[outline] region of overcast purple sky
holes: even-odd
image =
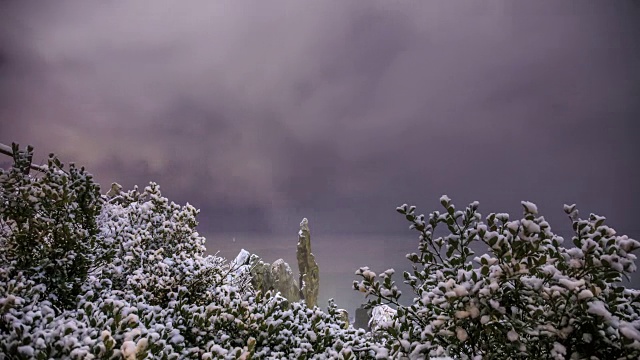
[[[535,202],[557,232],[566,233],[571,227],[562,210],[563,203],[577,203],[583,214],[604,214],[618,231],[640,239],[639,145],[640,137],[640,3],[636,1],[441,1],[258,1],[246,2],[4,1],[0,3],[0,143],[34,144],[39,162],[50,152],[89,168],[106,187],[114,180],[128,188],[156,180],[170,199],[201,207],[201,232],[216,240],[237,236],[238,243],[210,241],[209,248],[234,253],[242,247],[267,251],[286,233],[292,241],[285,253],[294,252],[299,220],[307,216],[315,239],[321,271],[338,268],[347,273],[362,265],[383,269],[404,262],[401,252],[418,244],[395,207],[407,201],[426,213],[435,209],[440,195],[447,194],[461,207],[473,200],[481,201],[480,211],[521,213],[520,199]],[[360,264],[358,249],[365,247],[374,264]]]

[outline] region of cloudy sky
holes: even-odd
[[[633,1],[438,1],[272,1],[268,2],[158,1],[153,2],[7,1],[0,2],[0,143],[34,144],[38,161],[51,152],[89,168],[105,187],[115,180],[128,188],[156,181],[171,200],[191,203],[201,209],[201,232],[210,236],[209,248],[233,255],[241,247],[292,260],[300,218],[309,217],[320,268],[328,278],[367,264],[380,270],[405,262],[401,254],[416,247],[416,239],[394,207],[407,202],[426,212],[436,209],[440,195],[447,194],[460,206],[477,199],[483,212],[521,212],[520,199],[535,202],[557,232],[566,233],[571,227],[562,210],[563,203],[577,203],[583,214],[593,212],[606,216],[618,231],[640,239],[639,161],[640,145],[640,4]]]

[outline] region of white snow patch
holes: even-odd
[[[463,342],[467,340],[468,338],[468,334],[464,328],[459,327],[457,328],[456,329],[456,336],[460,342]]]
[[[527,201],[522,201],[521,203],[525,209],[526,212],[529,213],[536,215],[538,214],[538,210],[536,205],[534,203]]]

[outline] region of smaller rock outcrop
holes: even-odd
[[[299,300],[299,289],[297,285],[290,266],[282,259],[278,259],[271,265],[270,272],[270,277],[271,283],[269,286],[275,290],[280,292],[286,299],[293,302]]]
[[[348,311],[345,309],[338,309],[337,311],[340,318],[345,323],[344,327],[345,329],[349,327],[350,324]]]
[[[368,309],[366,309],[362,306],[361,306],[355,310],[355,316],[354,327],[362,329],[369,331],[370,330],[369,326],[369,322],[370,318]]]
[[[291,302],[300,300],[297,282],[289,265],[281,259],[276,260],[273,264],[265,263],[256,255],[242,249],[236,258],[232,262],[233,276],[238,278],[245,274],[250,274],[252,287],[256,290],[264,292],[271,290],[280,292],[281,295]]]

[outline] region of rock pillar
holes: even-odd
[[[308,221],[305,217],[300,224],[300,229],[298,234],[297,253],[297,258],[299,270],[299,280],[300,298],[305,300],[307,307],[311,308],[317,305],[317,301],[319,290],[319,268],[311,251],[311,246],[310,233],[308,225]]]

